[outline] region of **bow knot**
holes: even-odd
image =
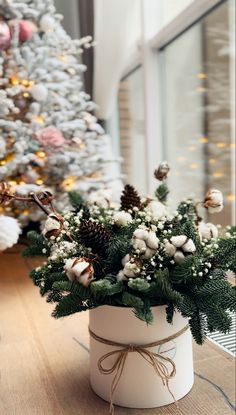
[[[152,366],[156,373],[161,379],[164,386],[166,386],[174,401],[176,402],[175,398],[169,387],[169,380],[175,376],[176,372],[176,367],[174,362],[171,358],[163,356],[162,354],[154,352],[148,349],[164,344],[178,337],[186,331],[189,327],[188,325],[181,329],[180,331],[169,337],[155,342],[144,345],[129,344],[127,345],[102,338],[97,335],[89,329],[90,336],[97,341],[101,343],[119,348],[103,355],[98,361],[98,368],[101,374],[107,375],[114,373],[114,376],[112,380],[110,392],[110,413],[114,415],[113,396],[122,375],[128,354],[134,352],[138,353],[143,358]],[[105,367],[104,364],[112,356],[114,360],[110,367]]]

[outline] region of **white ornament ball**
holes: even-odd
[[[17,243],[20,233],[21,235],[21,230],[19,224],[16,219],[15,219],[11,217],[0,215],[0,251],[2,251],[13,246],[13,245]]]
[[[48,14],[46,14],[41,18],[40,23],[40,27],[44,32],[51,31],[55,28],[55,23],[56,23],[53,17]]]
[[[45,101],[47,99],[48,95],[48,90],[46,86],[42,84],[37,84],[33,86],[32,85],[31,91],[30,91],[33,98],[37,101]]]

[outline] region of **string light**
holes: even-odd
[[[180,156],[175,159],[179,162],[183,162],[186,161],[186,157],[182,156]]]
[[[202,143],[208,143],[209,141],[208,137],[201,137],[200,139],[199,137],[199,142]]]
[[[75,181],[76,181],[76,178],[74,176],[70,176],[72,177],[69,177],[64,180],[63,179],[62,185],[66,190],[70,190],[73,189]]]
[[[206,79],[207,77],[207,75],[205,73],[201,72],[197,74],[197,78],[200,79]]]
[[[34,116],[33,119],[40,124],[44,124],[45,118],[44,120],[44,116],[40,115],[36,115],[38,116]]]
[[[216,159],[212,158],[209,159],[209,164],[214,164],[218,161]]]
[[[199,164],[195,163],[193,163],[188,166],[192,169],[196,169],[199,168]]]
[[[224,148],[228,145],[224,142],[220,142],[215,145],[219,148]]]
[[[36,156],[42,159],[44,159],[46,157],[46,153],[43,151],[38,151],[34,154],[36,154]]]
[[[218,171],[215,172],[211,175],[216,178],[220,178],[224,176],[224,174],[222,172]]]
[[[230,201],[234,202],[236,198],[235,194],[230,194],[228,195],[227,196],[227,200]]]
[[[36,180],[36,184],[38,185],[42,185],[44,183],[43,179],[40,178]]]

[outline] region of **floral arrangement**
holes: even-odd
[[[47,257],[47,262],[32,271],[31,276],[34,282],[40,289],[41,295],[47,295],[47,301],[57,303],[52,315],[56,318],[104,305],[132,307],[136,316],[148,323],[152,323],[152,306],[166,305],[167,320],[170,324],[177,309],[183,316],[188,318],[192,334],[197,343],[202,344],[207,331],[218,331],[226,332],[230,329],[231,319],[228,312],[236,309],[235,288],[227,281],[227,271],[236,271],[236,228],[229,226],[223,230],[211,223],[204,223],[199,213],[200,207],[212,213],[223,210],[223,196],[219,190],[209,190],[204,201],[197,203],[189,199],[180,202],[176,211],[170,212],[166,203],[168,192],[166,181],[169,170],[168,164],[164,161],[155,172],[155,177],[161,182],[156,191],[155,198],[141,198],[132,186],[126,185],[121,196],[120,206],[114,206],[108,199],[90,204],[84,201],[77,193],[71,193],[70,198],[74,209],[60,215],[53,209],[51,193],[30,194],[25,200],[36,203],[48,214],[41,236],[32,231],[29,236],[33,244],[25,250],[25,255],[43,255]],[[3,186],[2,201],[17,199],[17,195],[12,193]]]

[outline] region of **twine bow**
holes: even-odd
[[[156,373],[161,379],[164,386],[166,386],[174,401],[176,402],[175,398],[169,387],[169,380],[175,376],[176,372],[176,367],[174,362],[171,358],[163,356],[162,354],[153,352],[147,349],[164,344],[175,339],[184,333],[190,327],[187,325],[176,333],[166,338],[150,343],[143,345],[128,344],[118,343],[101,337],[97,335],[89,329],[90,336],[95,340],[101,343],[115,347],[119,347],[119,349],[104,354],[98,361],[97,365],[101,374],[108,375],[114,373],[114,376],[112,380],[110,392],[110,413],[114,415],[113,396],[122,375],[128,354],[135,352],[145,359],[154,369]],[[103,363],[112,356],[117,356],[113,365],[109,368],[104,368]]]

